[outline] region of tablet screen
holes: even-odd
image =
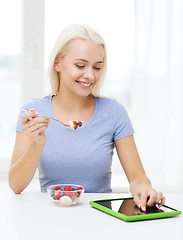
[[[146,214],[164,212],[174,212],[174,210],[165,206],[163,206],[160,208],[159,208],[155,206],[146,208],[146,212],[142,211],[141,209],[137,207],[133,199],[126,199],[124,200],[120,199],[121,200],[117,199],[118,200],[113,200],[97,201],[97,203],[101,205],[111,209],[116,212],[118,212],[124,214],[128,216],[138,215],[142,215]]]

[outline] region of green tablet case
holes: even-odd
[[[119,200],[133,199],[133,197],[129,197],[129,198],[108,199],[97,200],[89,202],[90,205],[95,208],[101,211],[111,215],[115,217],[123,220],[128,222],[135,221],[146,220],[163,218],[172,217],[181,214],[181,211],[175,209],[171,207],[164,205],[163,206],[173,211],[169,212],[147,213],[149,214],[140,215],[136,215],[128,216],[124,214],[117,212],[116,212],[109,208],[101,205],[98,202],[108,201]]]

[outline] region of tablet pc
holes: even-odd
[[[172,217],[181,214],[181,211],[175,209],[171,207],[164,205],[160,208],[159,208],[155,206],[146,208],[146,212],[142,211],[141,209],[137,207],[132,196],[128,198],[108,199],[99,200],[91,201],[89,204],[95,208],[113,216],[128,222],[132,221],[136,221],[154,219]]]

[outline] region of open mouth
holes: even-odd
[[[90,88],[93,84],[94,83],[89,83],[78,81],[77,80],[75,81],[83,87],[86,88]]]

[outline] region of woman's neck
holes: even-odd
[[[75,112],[82,111],[90,106],[94,101],[94,97],[91,95],[84,97],[86,96],[78,96],[71,94],[64,94],[64,92],[59,92],[54,98],[55,105],[60,108],[65,112]]]
[[[94,112],[95,108],[95,100],[93,96],[94,95],[85,96],[87,97],[75,96],[71,95],[67,94],[67,95],[62,92],[56,95],[56,96],[52,98],[52,109],[55,116],[59,121],[64,123],[68,123],[69,120],[80,121],[81,121],[83,125],[87,123],[91,118]]]

